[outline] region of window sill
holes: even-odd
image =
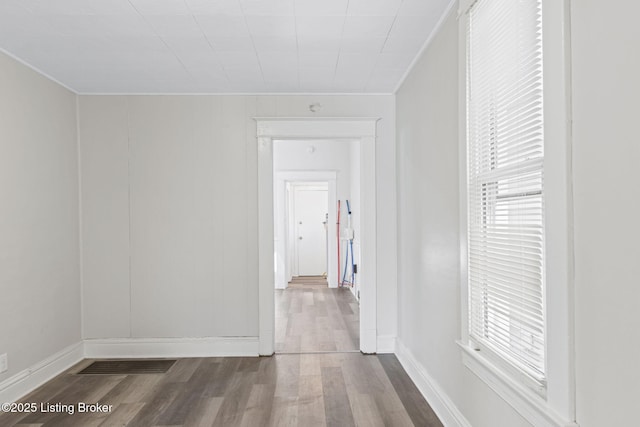
[[[566,420],[556,413],[543,398],[516,381],[464,342],[458,341],[458,345],[461,349],[463,364],[502,398],[530,423],[537,427],[578,427],[575,422]]]

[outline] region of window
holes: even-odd
[[[544,392],[545,381],[544,250],[544,202],[543,169],[544,157],[541,0],[480,0],[470,7],[467,31],[467,76],[468,246],[469,338],[477,348],[522,377],[539,392]]]
[[[462,325],[460,345],[464,365],[533,425],[544,427],[575,426],[575,390],[573,344],[573,239],[572,235],[571,128],[570,0],[460,0],[459,16],[460,66],[460,152],[465,154],[460,161],[461,227],[461,301]]]

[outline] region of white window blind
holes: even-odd
[[[542,15],[540,0],[479,0],[468,10],[467,45],[468,230],[469,338],[476,346],[510,370],[533,382],[536,389],[543,390],[545,385],[544,235],[543,146]]]

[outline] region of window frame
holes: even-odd
[[[537,426],[575,426],[574,317],[573,231],[571,226],[573,214],[571,147],[571,91],[570,0],[542,0],[543,20],[543,47],[544,145],[545,153],[544,162],[545,198],[544,217],[545,239],[545,287],[546,387],[545,393],[534,390],[527,381],[515,372],[498,365],[483,355],[469,338],[469,324],[467,242],[467,115],[467,52],[466,35],[469,9],[478,0],[460,0],[458,12],[459,30],[459,114],[460,226],[461,336],[459,342],[463,364],[482,380],[527,420]]]

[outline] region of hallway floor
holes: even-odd
[[[275,348],[277,353],[342,352],[359,352],[359,307],[358,302],[348,288],[328,288],[325,278],[303,277],[295,277],[286,290],[276,290]]]

